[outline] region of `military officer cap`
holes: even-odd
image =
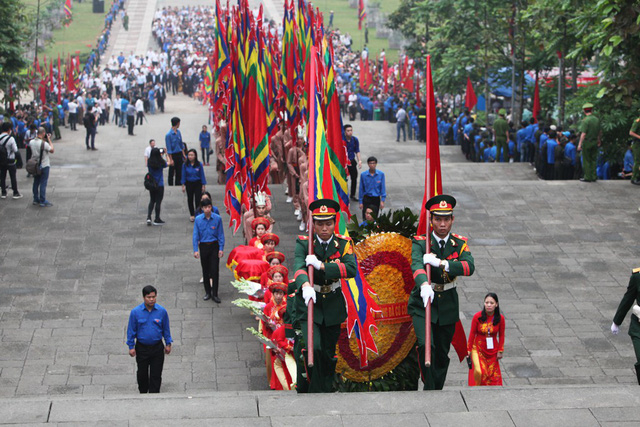
[[[311,213],[314,220],[330,220],[335,218],[340,209],[339,203],[332,199],[319,199],[314,201],[309,204],[309,209]]]
[[[444,216],[448,216],[453,215],[453,209],[456,204],[456,199],[449,195],[439,195],[433,197],[429,199],[425,206],[429,210],[432,215]]]
[[[275,245],[279,245],[279,238],[276,234],[272,233],[265,233],[260,239],[261,243],[265,244],[268,241],[274,241],[275,243]]]
[[[506,109],[502,108],[500,110],[499,108],[498,114],[502,116],[506,116]]]
[[[582,108],[584,109],[582,110],[592,110],[594,106],[593,105],[592,103],[585,103]]]

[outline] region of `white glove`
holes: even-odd
[[[428,306],[427,305],[427,301],[430,299],[432,303],[435,295],[435,294],[432,288],[428,284],[424,284],[421,286],[421,290],[420,294],[422,298],[424,303],[424,307]]]
[[[431,253],[430,253],[423,255],[423,264],[426,265],[428,264],[436,268],[440,266],[440,261],[435,254]]]
[[[612,322],[611,329],[612,334],[617,335],[619,332],[619,326]]]
[[[320,270],[322,264],[315,255],[307,255],[305,259],[306,265],[307,266],[311,265],[313,266],[315,270]]]
[[[312,299],[315,304],[316,300],[316,293],[314,288],[312,287],[303,287],[302,290],[302,295],[306,305],[308,306],[310,300]]]

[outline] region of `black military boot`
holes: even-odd
[[[636,373],[638,381],[639,386],[640,384],[640,363],[636,363],[635,366]]]

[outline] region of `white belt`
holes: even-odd
[[[455,282],[450,282],[452,283],[442,284],[438,284],[432,283],[432,289],[436,292],[443,292],[452,289],[456,287]]]
[[[334,291],[339,288],[340,288],[341,284],[339,281],[328,285],[318,285],[314,284],[314,290],[319,293],[326,294]]]

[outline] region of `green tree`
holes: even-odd
[[[28,82],[28,78],[20,73],[29,65],[25,57],[27,44],[31,31],[28,24],[29,20],[25,14],[24,8],[18,0],[0,0],[0,29],[0,90],[4,91],[5,100],[8,96],[8,89],[10,84],[15,84],[17,91],[26,89]]]
[[[639,52],[640,40],[640,3],[636,0],[599,0],[590,7],[586,8],[571,20],[579,30],[577,34],[579,41],[576,48],[570,53],[570,57],[589,58],[594,57],[597,68],[601,75],[601,88],[598,96],[610,95],[616,103],[622,102],[627,106],[631,106],[640,91],[640,56]]]

